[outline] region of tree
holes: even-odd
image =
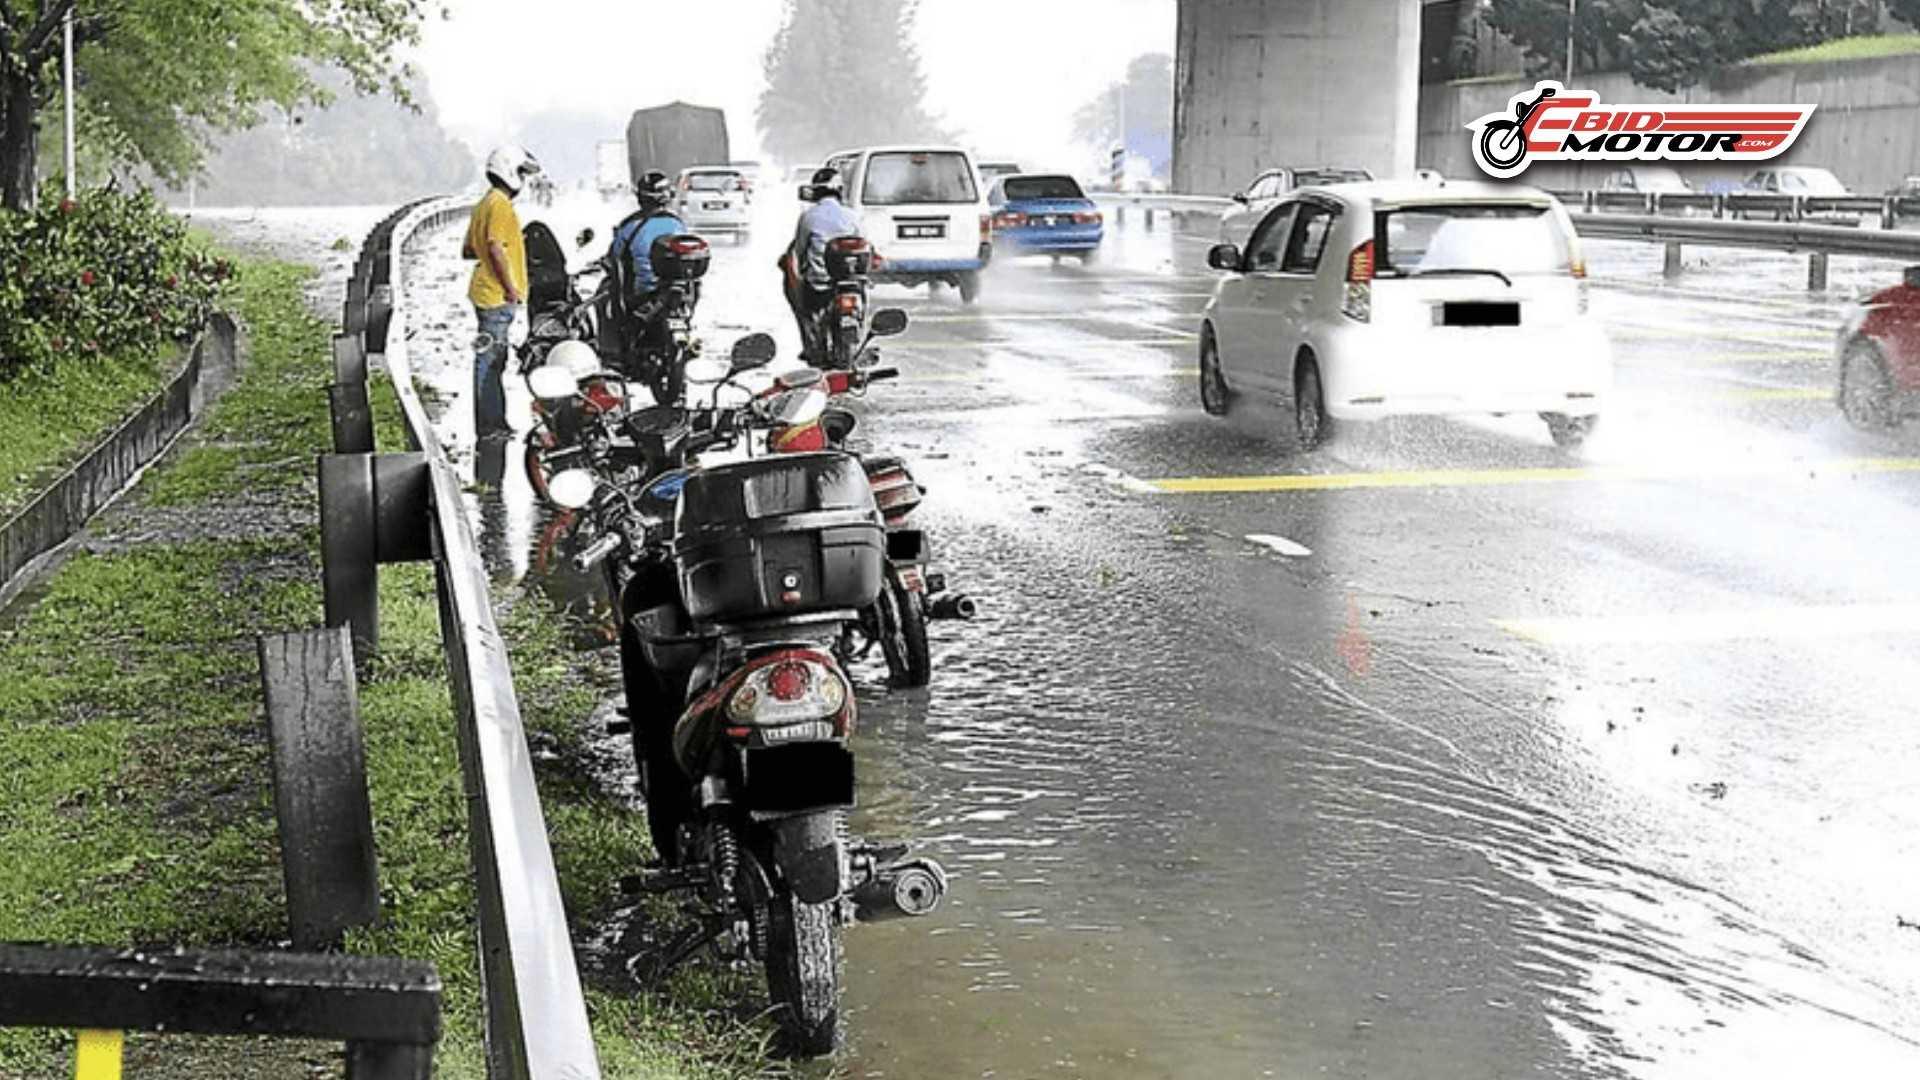
[[[178,181],[200,167],[210,131],[235,131],[258,122],[262,104],[288,110],[328,99],[310,64],[338,66],[361,93],[385,90],[405,101],[408,70],[392,60],[396,46],[417,40],[422,0],[21,0],[0,0],[0,204],[17,210],[31,205],[40,144],[40,116],[59,99],[63,20],[72,11],[75,25],[76,111],[114,163],[145,166],[164,179]]]
[[[1609,69],[1627,69],[1638,84],[1672,92],[1709,80],[1719,68],[1763,53],[1814,43],[1878,21],[1878,4],[1871,0],[1578,0],[1574,25],[1575,72]],[[1564,0],[1489,0],[1487,23],[1506,34],[1530,56],[1532,75],[1557,76],[1564,74],[1570,5]]]
[[[916,0],[787,0],[783,24],[762,61],[767,80],[756,113],[764,148],[781,161],[818,161],[835,150],[872,143],[947,141],[950,137],[924,107],[925,81],[911,36]]]

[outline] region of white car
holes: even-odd
[[[984,186],[968,152],[954,146],[891,146],[840,152],[827,160],[843,177],[846,206],[861,217],[865,236],[882,257],[873,278],[907,285],[945,283],[957,288],[964,302],[971,304],[980,292],[980,273],[991,259],[991,217]]]
[[[737,166],[696,166],[680,171],[676,185],[676,214],[689,230],[697,234],[730,234],[738,242],[745,241],[750,231],[752,185],[747,175]]]
[[[1203,313],[1199,348],[1201,401],[1208,414],[1224,415],[1241,396],[1290,402],[1300,445],[1309,449],[1326,439],[1334,423],[1413,414],[1538,413],[1558,446],[1577,446],[1592,429],[1611,391],[1613,368],[1609,342],[1587,310],[1587,283],[1574,229],[1559,202],[1539,189],[1504,183],[1381,181],[1298,190],[1269,211],[1256,227],[1245,251],[1226,243],[1209,251],[1209,266],[1225,271]]]
[[[1231,197],[1239,206],[1222,213],[1219,242],[1245,246],[1254,228],[1278,201],[1297,188],[1307,186],[1321,186],[1374,180],[1373,175],[1364,168],[1339,166],[1308,167],[1267,169],[1259,174],[1242,190]]]

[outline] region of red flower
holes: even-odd
[[[177,289],[178,280],[176,275],[170,275],[165,279],[164,286],[169,290]]]
[[[64,215],[69,215],[73,213],[76,208],[75,202],[70,198],[62,200],[59,205],[59,211]]]
[[[64,340],[59,337],[55,337],[49,340],[49,347],[54,351],[62,351],[64,347]]]
[[[95,280],[95,275],[91,270],[83,272],[80,281],[83,286],[90,286],[94,284]]]

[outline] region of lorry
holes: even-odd
[[[697,165],[723,165],[731,159],[724,110],[676,101],[666,105],[634,111],[628,125],[626,135],[626,151],[629,183],[650,170],[659,170],[671,178],[686,168]]]

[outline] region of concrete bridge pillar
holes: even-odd
[[[1285,165],[1359,165],[1381,177],[1410,176],[1416,163],[1420,58],[1421,0],[1179,0],[1177,27],[1173,179],[1175,191],[1223,195],[1237,190],[1261,169]]]

